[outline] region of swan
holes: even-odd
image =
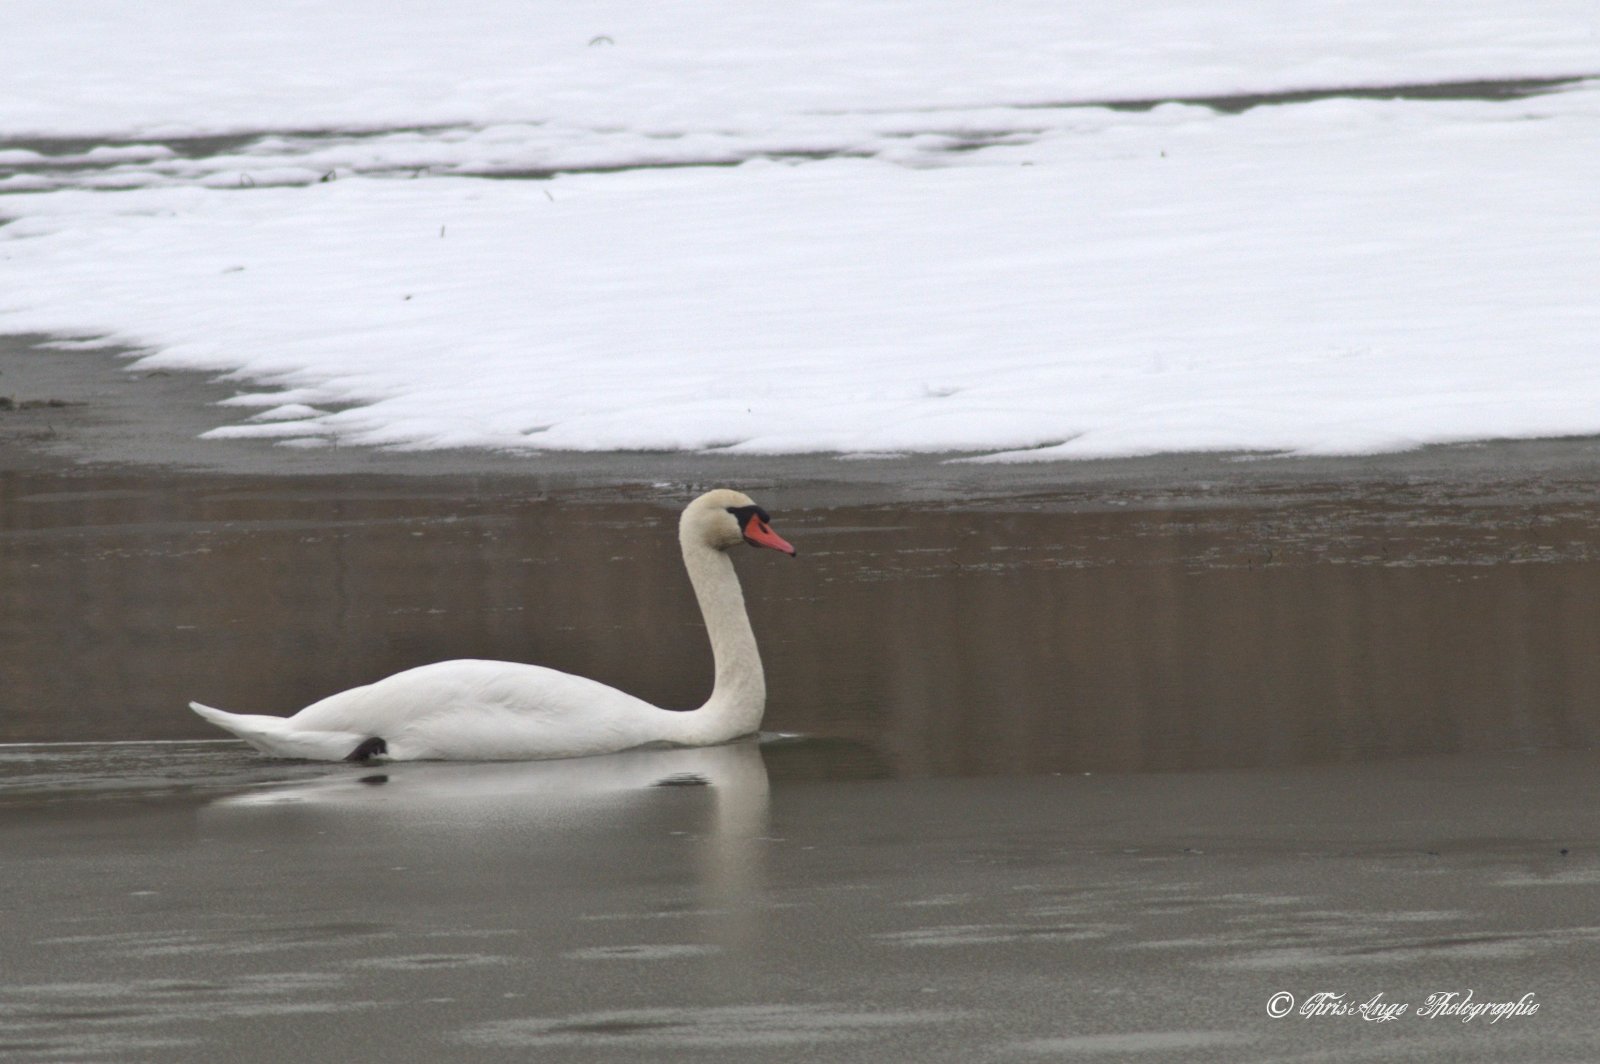
[[[234,714],[191,701],[191,710],[269,756],[317,760],[533,760],[606,754],[648,745],[708,746],[755,733],[763,716],[766,692],[763,670],[729,549],[743,542],[795,556],[797,550],[771,529],[769,514],[742,493],[720,488],[699,496],[684,509],[678,526],[682,557],[702,612],[713,653],[716,679],[707,703],[692,711],[665,710],[594,680],[531,664],[465,659],[424,665],[325,698],[288,717]]]

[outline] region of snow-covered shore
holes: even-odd
[[[1527,94],[1471,87],[1385,99],[1332,92],[1255,107],[1153,101],[1234,94],[1579,75],[1600,71],[1600,15],[1588,5],[1473,3],[1442,20],[1421,5],[1348,4],[1322,16],[1282,2],[1211,9],[1170,2],[1116,18],[1058,5],[835,5],[539,12],[522,4],[288,5],[250,11],[193,2],[147,11],[85,1],[27,11],[0,47],[22,92],[0,96],[1,331],[39,331],[148,349],[145,365],[236,374],[239,421],[216,432],[315,447],[334,441],[415,448],[719,450],[732,453],[962,451],[997,459],[1068,458],[1212,449],[1354,454],[1450,440],[1600,433],[1600,196],[1600,83],[1582,80]]]

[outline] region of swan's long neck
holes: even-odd
[[[680,537],[684,561],[706,625],[715,663],[715,684],[710,698],[701,708],[681,715],[685,735],[680,741],[697,745],[722,742],[758,731],[764,710],[766,693],[764,674],[737,574],[727,553],[710,547],[697,538],[688,536]]]

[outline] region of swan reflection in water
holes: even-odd
[[[315,779],[265,785],[215,800],[202,813],[202,827],[223,837],[242,835],[284,850],[286,860],[379,866],[387,872],[381,890],[418,895],[435,888],[418,881],[424,868],[453,874],[466,867],[479,885],[495,881],[528,885],[542,881],[557,889],[637,881],[641,869],[649,869],[656,896],[638,901],[719,911],[718,940],[747,939],[753,929],[746,925],[763,887],[762,854],[766,839],[770,785],[760,743],[752,739],[709,747],[640,749],[602,756],[527,762],[404,762],[364,768],[346,767]]]

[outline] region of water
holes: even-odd
[[[998,499],[834,506],[812,489],[790,506],[781,487],[759,494],[801,557],[742,551],[738,560],[772,691],[764,728],[806,739],[771,753],[776,773],[883,778],[1271,767],[1450,753],[1591,747],[1600,697],[1600,499],[1581,481],[1504,485],[1475,479],[1462,484],[1310,486],[1185,493],[1081,488]],[[217,739],[185,706],[191,698],[242,712],[286,713],[325,695],[427,661],[466,656],[531,661],[594,677],[667,707],[692,708],[709,693],[710,656],[677,554],[673,522],[685,488],[530,493],[514,480],[345,477],[280,479],[200,475],[0,473],[0,674],[5,680],[0,742]]]
[[[111,791],[0,802],[0,909],[26,917],[1,921],[0,1059],[126,1062],[253,1061],[430,1059],[502,1061],[509,1050],[583,1060],[1000,1060],[1139,1052],[1164,1061],[1282,1061],[1314,1048],[1342,1059],[1395,1056],[1426,1061],[1579,1059],[1595,1037],[1592,898],[1600,877],[1600,851],[1590,810],[1600,767],[1586,754],[1412,761],[1249,772],[882,781],[769,778],[767,746],[745,744],[538,763],[281,766],[227,762],[211,748],[174,747],[168,762],[212,769],[161,795]],[[1533,993],[1543,1013],[1492,1027],[1409,1017],[1383,1029],[1355,1018],[1271,1020],[1264,1009],[1272,994],[1330,992],[1416,1004],[1442,988],[1497,1002]],[[98,772],[150,773],[123,747],[98,747]]]
[[[1583,475],[1373,481],[1092,486],[1004,494],[844,490],[808,483],[756,490],[801,557],[749,551],[738,557],[773,692],[761,741],[538,763],[345,765],[270,761],[211,733],[183,707],[187,698],[276,712],[412,663],[463,654],[535,660],[592,675],[673,707],[701,700],[711,667],[672,535],[685,486],[549,491],[513,477],[282,477],[35,470],[0,474],[0,738],[0,875],[0,1060],[118,1062],[452,1059],[961,1061],[1071,1058],[1259,1062],[1323,1055],[1433,1061],[1581,1059],[1596,1040],[1593,907],[1600,853],[1593,815],[1597,497]],[[1499,1003],[1531,993],[1543,1011],[1500,1024],[1267,1015],[1272,995],[1328,992],[1416,1005],[1441,989]]]

